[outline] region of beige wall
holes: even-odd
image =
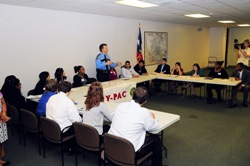
[[[142,35],[145,31],[168,32],[169,53],[168,58],[168,62],[172,67],[177,60],[181,62],[185,71],[191,70],[192,63],[198,63],[203,67],[207,66],[207,61],[209,50],[209,29],[204,27],[202,32],[198,32],[196,26],[190,26],[131,19],[69,12],[57,11],[42,9],[4,5],[0,5],[0,40],[1,50],[0,54],[1,60],[1,64],[0,85],[2,85],[6,76],[12,74],[16,75],[21,80],[23,88],[23,93],[25,96],[28,90],[33,89],[38,79],[38,74],[45,70],[49,71],[52,78],[57,67],[64,67],[69,81],[72,81],[73,74],[73,66],[80,64],[84,66],[89,76],[95,77],[95,56],[99,53],[98,49],[99,43],[106,42],[109,46],[109,53],[113,61],[121,61],[130,60],[133,66],[136,62],[135,56],[138,31],[138,23],[141,22]],[[153,71],[156,66],[148,66],[148,71]]]
[[[229,37],[228,54],[228,65],[234,66],[238,63],[237,62],[236,54],[238,51],[234,49],[234,39],[238,39],[239,43],[241,43],[246,39],[250,39],[250,28],[230,28],[229,31]]]
[[[209,29],[210,36],[209,45],[209,56],[212,56],[217,58],[217,60],[225,60],[225,56],[226,40],[226,28],[222,27],[213,27]]]

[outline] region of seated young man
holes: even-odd
[[[114,112],[111,127],[108,133],[124,138],[128,140],[133,144],[137,157],[141,157],[145,155],[151,151],[153,151],[152,162],[152,166],[158,166],[162,165],[162,149],[161,151],[162,146],[161,141],[158,135],[151,135],[146,137],[146,132],[155,133],[159,131],[159,126],[154,114],[147,109],[141,106],[146,103],[148,98],[148,90],[144,87],[137,87],[134,92],[133,99],[132,101],[119,104]],[[148,142],[153,142],[146,146],[142,146],[150,143]]]
[[[140,75],[148,75],[147,69],[145,68],[145,64],[144,60],[140,60],[134,67],[135,72],[136,72]],[[139,83],[138,82],[137,87],[142,86],[146,87],[149,91],[149,81],[144,81],[146,82]]]
[[[135,71],[131,66],[130,63],[130,61],[126,61],[124,66],[121,67],[121,78],[125,78],[129,79],[131,78],[135,78],[139,77],[139,74],[136,72]]]
[[[75,122],[81,122],[82,120],[78,112],[78,109],[70,98],[68,98],[69,95],[72,87],[71,83],[66,81],[61,81],[58,85],[58,94],[51,96],[46,105],[46,118],[53,120],[59,124],[61,131],[66,127],[71,126],[70,128],[63,133],[64,137],[69,135],[74,134],[74,128],[72,124]]]
[[[167,59],[166,58],[162,58],[161,64],[158,65],[155,71],[156,73],[169,74],[170,74],[170,67],[167,63]],[[154,82],[154,86],[155,86],[157,92],[160,92],[161,90],[161,83],[165,81],[158,79],[157,79],[152,82]]]
[[[243,81],[237,86],[233,86],[232,88],[231,105],[229,106],[230,108],[237,107],[237,102],[236,98],[238,90],[239,91],[243,91],[244,94],[243,99],[243,105],[244,107],[248,107],[248,96],[250,88],[250,73],[245,69],[243,68],[245,67],[243,63],[241,63],[241,62],[236,65],[236,69],[234,71],[231,76],[236,78],[234,79]]]

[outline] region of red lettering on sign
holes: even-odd
[[[122,93],[122,97],[125,98],[126,96],[126,91],[123,91]]]
[[[117,94],[115,92],[113,95],[113,99],[116,100],[117,96]]]
[[[109,103],[110,97],[110,95],[106,95],[106,98]]]
[[[118,93],[118,95],[117,99],[121,99],[122,97],[121,98],[121,93]]]

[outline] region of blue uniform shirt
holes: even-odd
[[[45,116],[46,110],[46,104],[51,96],[55,95],[57,93],[53,92],[44,92],[40,100],[39,101],[37,109],[37,114],[41,116]]]
[[[101,54],[97,55],[96,62],[96,68],[100,70],[106,70],[106,65],[105,58],[106,55],[106,59],[109,60],[110,60],[110,57],[107,53],[104,57],[104,54],[103,53],[99,53]],[[115,63],[112,62],[112,64],[108,66],[108,70],[110,70],[110,68],[115,67],[119,64]]]

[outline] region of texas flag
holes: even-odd
[[[136,58],[138,62],[141,60],[143,60],[142,49],[142,45],[141,47],[142,43],[141,32],[140,27],[140,23],[139,26],[139,31],[137,45],[137,51]]]

